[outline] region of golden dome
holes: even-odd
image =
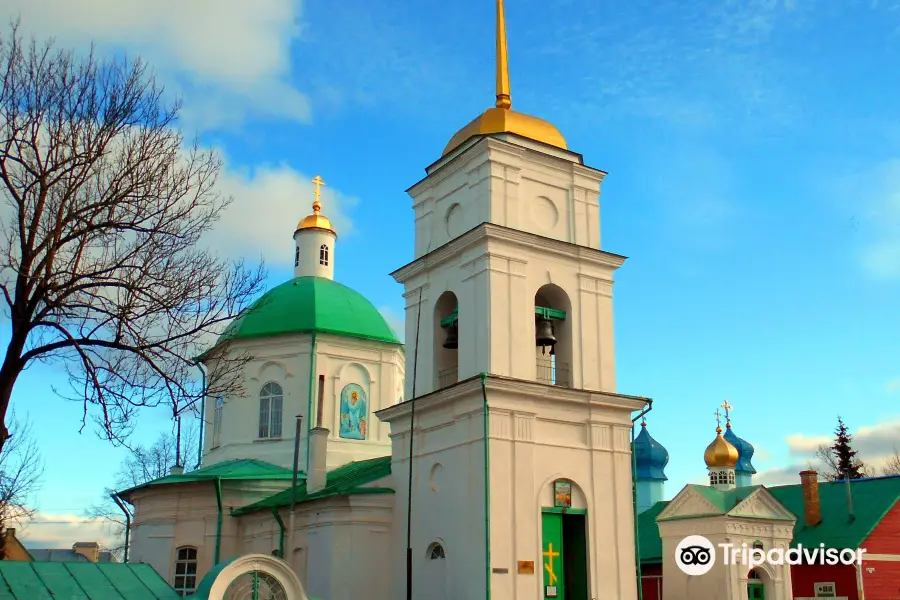
[[[447,154],[473,136],[496,133],[512,133],[563,149],[567,149],[566,141],[557,128],[548,122],[538,118],[511,110],[511,103],[505,22],[503,0],[497,0],[497,21],[496,44],[497,57],[496,74],[496,106],[487,110],[455,134],[445,148],[442,155]]]
[[[320,229],[332,232],[337,235],[330,220],[326,217],[320,214],[321,204],[317,201],[313,203],[313,213],[303,218],[297,225],[297,231],[307,229]]]
[[[721,426],[716,428],[717,437],[707,448],[704,455],[704,459],[708,467],[717,467],[734,468],[739,458],[739,454],[737,448],[723,438]]]
[[[328,218],[320,214],[321,208],[322,207],[319,199],[321,194],[321,186],[327,185],[318,174],[312,181],[315,187],[315,199],[312,205],[313,213],[303,218],[297,225],[297,231],[308,229],[319,229],[329,231],[337,237],[337,234]]]
[[[444,156],[473,136],[496,133],[512,133],[556,147],[563,149],[567,149],[566,141],[557,128],[545,120],[512,110],[508,108],[494,107],[488,109],[482,114],[456,133],[451,139],[443,151]]]

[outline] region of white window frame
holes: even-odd
[[[284,394],[283,389],[277,382],[268,382],[260,389],[258,432],[258,439],[280,439],[282,435],[283,417],[283,400]]]
[[[319,262],[321,266],[328,266],[329,262],[329,248],[327,244],[321,244],[320,249]]]
[[[216,448],[220,446],[221,431],[222,425],[222,416],[224,404],[224,399],[222,395],[218,395],[216,398],[213,413],[213,430],[211,448]]]
[[[175,549],[175,557],[173,575],[173,587],[178,594],[183,597],[193,594],[196,590],[197,584],[198,549],[194,546],[181,546]],[[178,573],[180,565],[184,565],[184,573]],[[193,555],[191,558],[191,551]]]

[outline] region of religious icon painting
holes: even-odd
[[[340,400],[340,418],[339,437],[347,439],[364,440],[367,436],[367,400],[364,389],[357,384],[348,384],[342,389]]]
[[[572,503],[571,500],[571,482],[563,480],[557,480],[554,484],[554,506],[560,508],[570,508]]]

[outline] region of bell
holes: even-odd
[[[542,318],[537,320],[536,325],[536,346],[542,347],[542,353],[545,353],[547,347],[551,347],[551,355],[553,352],[553,348],[557,341],[554,335],[553,330],[552,321]]]
[[[448,349],[458,349],[458,332],[457,325],[454,323],[446,328],[447,333],[446,338],[443,344],[443,348]]]

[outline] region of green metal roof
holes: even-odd
[[[391,475],[391,456],[386,456],[368,460],[352,462],[326,473],[326,486],[317,492],[307,493],[306,482],[297,486],[297,494],[296,499],[297,503],[341,495],[389,493],[394,493],[393,489],[385,487],[362,487],[367,484]],[[288,506],[291,502],[291,488],[258,502],[236,510],[232,514],[236,516],[259,510]]]
[[[900,500],[900,475],[852,480],[850,484],[854,518],[850,519],[849,514],[846,482],[819,482],[820,509],[822,520],[817,526],[806,526],[802,489],[800,485],[781,486],[768,488],[772,495],[797,516],[792,545],[817,546],[821,543],[830,548],[842,549],[846,548],[855,549],[861,545],[884,517]]]
[[[150,565],[141,563],[37,562],[0,561],[0,598],[16,600],[175,600],[181,598]]]
[[[401,343],[378,310],[362,295],[348,287],[327,278],[315,277],[300,277],[286,282],[270,290],[250,306],[226,328],[219,341],[263,337],[296,333],[318,332],[396,344]]]
[[[792,546],[818,547],[822,543],[828,548],[845,549],[857,549],[862,544],[889,511],[900,502],[900,475],[862,479],[851,481],[851,493],[855,518],[850,521],[847,500],[846,482],[819,482],[819,489],[821,521],[817,526],[808,527],[805,522],[802,487],[798,484],[781,486],[766,487],[769,492],[796,517]],[[661,562],[662,546],[656,519],[669,502],[664,500],[638,515],[638,543],[641,564],[652,564]],[[749,488],[738,488],[717,496],[715,502],[725,502],[726,494],[738,495]],[[712,489],[705,486],[693,486],[698,489]],[[750,494],[743,492],[744,497]]]
[[[662,559],[662,544],[658,526],[656,519],[661,512],[665,509],[669,502],[661,500],[637,516],[638,526],[638,541],[639,559],[642,564],[647,563],[659,563]]]
[[[192,471],[176,475],[171,475],[156,479],[141,485],[130,488],[119,493],[121,495],[126,494],[135,490],[151,486],[204,481],[211,481],[216,479],[227,480],[291,480],[293,476],[292,470],[262,461],[253,459],[236,459],[217,463]],[[297,477],[303,479],[307,476],[300,472]]]

